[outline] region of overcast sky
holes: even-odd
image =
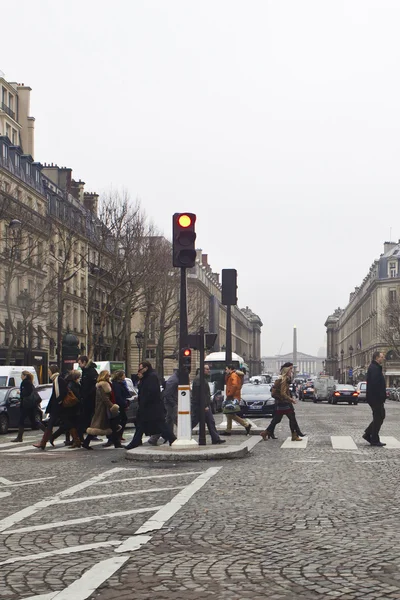
[[[324,345],[326,317],[337,307],[347,305],[349,294],[362,280],[374,259],[382,252],[384,239],[399,239],[400,88],[399,69],[400,2],[393,0],[99,0],[22,1],[2,4],[0,68],[8,79],[32,86],[31,114],[36,118],[36,160],[72,167],[74,178],[85,180],[87,191],[106,191],[111,187],[128,189],[133,199],[139,196],[148,214],[166,236],[171,236],[171,214],[188,209],[197,214],[197,240],[215,272],[228,267],[238,269],[239,305],[251,307],[263,320],[262,353],[290,352],[293,325],[297,325],[300,352],[315,353]]]

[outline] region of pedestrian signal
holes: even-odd
[[[195,266],[196,256],[195,242],[196,238],[195,228],[196,215],[192,213],[175,213],[173,216],[173,267],[189,268]]]

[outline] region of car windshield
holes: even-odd
[[[5,387],[7,383],[7,376],[0,376],[0,387]]]
[[[246,384],[242,386],[241,395],[243,398],[253,396],[251,397],[258,396],[270,396],[270,385],[260,384]]]

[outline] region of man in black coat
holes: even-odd
[[[204,367],[204,375],[205,377],[203,393],[204,397],[205,413],[205,422],[212,440],[212,444],[222,444],[227,441],[221,439],[217,431],[215,422],[211,407],[211,397],[209,385],[207,379],[210,375],[210,367],[206,364]],[[192,384],[191,407],[191,424],[193,430],[199,422],[201,396],[202,392],[200,382],[200,369],[197,369],[195,377]]]
[[[143,433],[150,436],[160,434],[165,440],[169,441],[170,445],[174,442],[176,438],[171,429],[165,421],[165,411],[164,404],[162,400],[159,380],[149,361],[143,361],[139,366],[138,374],[141,379],[138,395],[138,402],[139,406],[137,414],[136,425],[136,430],[131,442],[125,448],[129,450],[141,445]]]
[[[362,437],[373,446],[381,447],[386,445],[379,440],[379,432],[385,418],[385,412],[384,403],[386,399],[386,386],[384,377],[382,371],[382,364],[384,360],[384,356],[382,352],[376,351],[373,354],[372,361],[367,372],[367,384],[366,399],[372,410],[373,419]]]

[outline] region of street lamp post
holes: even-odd
[[[138,348],[138,354],[139,366],[141,362],[141,349],[143,345],[144,335],[144,334],[142,331],[138,331],[135,336],[136,343]]]
[[[351,344],[349,347],[350,362],[351,376],[348,378],[352,381],[353,380],[352,363],[352,357],[354,349],[353,348]]]
[[[32,303],[32,299],[27,289],[24,289],[17,298],[17,304],[22,313],[24,325],[24,366],[29,364],[27,353],[27,321],[28,317],[31,307]]]
[[[343,365],[344,355],[344,349],[342,348],[340,352],[341,358],[341,375],[342,383],[344,383]]]

